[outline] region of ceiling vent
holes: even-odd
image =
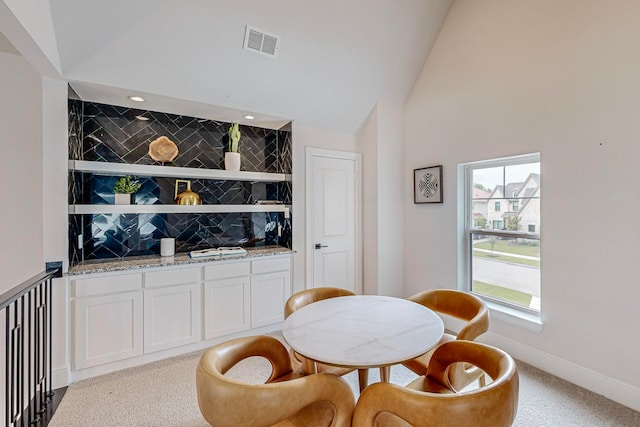
[[[272,57],[276,57],[279,49],[280,36],[267,33],[254,27],[246,26],[244,41],[244,49]]]

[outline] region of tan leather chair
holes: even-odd
[[[420,377],[405,387],[387,383],[376,383],[366,388],[359,398],[354,412],[352,427],[398,427],[403,426],[438,427],[460,427],[464,426],[485,427],[504,427],[511,426],[515,418],[518,404],[519,380],[516,365],[512,357],[503,351],[487,345],[470,341],[458,340],[443,344],[436,349],[429,365],[427,375]],[[493,379],[490,383],[470,391],[456,392],[449,382],[447,367],[455,362],[463,362],[475,365],[484,370]]]
[[[294,312],[302,307],[317,301],[337,297],[357,295],[353,292],[344,288],[330,287],[318,287],[301,291],[294,294],[287,300],[284,310],[284,317],[287,318]]]
[[[253,336],[233,340],[214,346],[202,355],[196,370],[196,381],[198,404],[201,412],[208,423],[215,427],[233,427],[242,426],[251,427],[274,426],[282,427],[305,426],[328,426],[343,427],[350,426],[351,418],[355,402],[353,394],[348,384],[340,378],[330,374],[317,374],[306,376],[292,369],[288,352],[282,343],[273,337],[265,336]],[[238,362],[250,356],[260,356],[268,359],[274,369],[265,384],[247,384],[225,377],[225,373]]]
[[[357,295],[353,292],[344,288],[330,287],[319,287],[301,291],[294,294],[288,299],[285,305],[284,314],[285,319],[298,309],[311,303],[326,299],[345,296],[352,296]],[[295,368],[304,371],[308,370],[305,366],[315,365],[315,372],[322,373],[327,373],[340,376],[347,374],[355,370],[354,368],[332,366],[310,360],[292,350],[291,352],[292,364]],[[367,385],[368,381],[368,369],[358,369],[360,391],[362,391]]]
[[[480,335],[488,330],[489,324],[489,312],[485,303],[479,298],[469,293],[446,289],[437,289],[421,292],[408,298],[410,300],[420,304],[436,312],[456,318],[466,322],[457,334],[452,331],[446,331],[439,344],[455,340],[466,340],[473,341]],[[482,370],[475,367],[463,364],[457,364],[449,369],[449,377],[456,390],[460,390],[477,380],[482,386],[484,379]],[[435,349],[418,358],[402,363],[418,375],[425,375],[433,353]]]

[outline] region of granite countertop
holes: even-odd
[[[279,246],[265,246],[267,247],[245,248],[248,253],[245,255],[231,255],[208,257],[194,259],[189,257],[188,253],[178,253],[174,256],[170,257],[162,257],[155,255],[105,259],[85,261],[70,268],[66,275],[79,275],[131,270],[146,268],[161,267],[216,262],[240,259],[245,259],[277,255],[292,254],[293,250]]]

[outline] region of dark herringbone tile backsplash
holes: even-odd
[[[72,265],[87,259],[120,257],[159,253],[159,239],[163,237],[176,237],[176,251],[182,252],[214,246],[243,245],[249,246],[279,244],[291,248],[291,222],[281,214],[269,213],[231,213],[217,214],[70,215],[70,261]],[[138,164],[155,164],[148,154],[148,143],[163,135],[176,143],[180,152],[170,166],[217,169],[224,169],[224,155],[228,142],[227,132],[230,123],[94,103],[69,100],[69,152],[72,159]],[[240,125],[242,136],[239,146],[242,162],[241,170],[291,174],[291,133]],[[240,181],[206,180],[193,179],[190,187],[201,196],[204,204],[249,204],[262,199],[280,200],[286,204],[291,204],[291,183],[255,183]],[[96,204],[113,204],[113,188],[117,177],[80,173],[69,173],[69,203]],[[135,204],[172,204],[174,199],[175,179],[161,177],[139,178],[143,188],[133,196]],[[76,244],[82,233],[83,250]]]

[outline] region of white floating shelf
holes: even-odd
[[[238,171],[239,172],[223,170],[167,166],[130,164],[76,160],[69,160],[69,170],[81,172],[87,172],[104,175],[120,175],[151,176],[181,178],[195,178],[217,180],[256,181],[265,182],[279,182],[291,180],[291,174]]]
[[[124,205],[94,204],[96,205],[69,205],[69,214],[135,214],[158,213],[224,213],[247,212],[255,213],[266,212],[284,212],[287,218],[291,206],[285,205],[180,205],[135,205],[137,204]]]

